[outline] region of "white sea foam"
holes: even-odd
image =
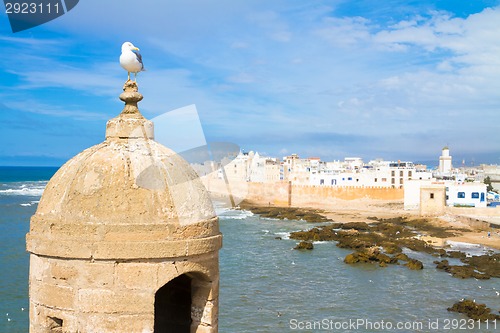
[[[458,249],[470,249],[481,248],[481,245],[479,244],[468,243],[464,242],[460,242],[447,240],[446,243],[452,248],[455,250]]]
[[[491,248],[478,244],[469,243],[463,242],[459,242],[447,240],[445,244],[449,245],[451,250],[456,251],[460,251],[465,252],[467,256],[482,255],[487,253],[491,251],[497,252],[497,251]]]
[[[21,203],[20,206],[24,206],[27,207],[32,206],[40,202],[38,201],[40,200],[33,200],[28,203]]]
[[[276,232],[275,235],[281,237],[283,239],[290,239],[290,233],[288,232]]]
[[[0,190],[0,195],[12,195],[17,196],[15,195],[30,196],[41,196],[43,193],[45,186],[41,187],[33,187],[31,188],[27,187],[11,188],[3,190]]]
[[[39,197],[42,195],[45,188],[47,184],[47,181],[35,181],[33,182],[16,182],[7,184],[3,184],[0,187],[0,195],[11,196],[32,196]]]
[[[231,219],[242,220],[254,215],[252,212],[244,210],[229,209],[224,211],[220,214],[218,214],[220,219],[226,220]]]

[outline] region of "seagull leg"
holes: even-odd
[[[134,82],[136,82],[137,78],[137,72],[134,72]]]
[[[130,79],[130,72],[128,72],[128,82]]]

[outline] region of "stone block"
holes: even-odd
[[[116,274],[116,284],[117,288],[137,289],[150,290],[154,290],[157,285],[157,278],[158,266],[157,264],[141,263],[118,263],[115,268]]]
[[[67,281],[70,284],[78,275],[78,270],[72,262],[58,260],[56,261],[50,261],[50,275],[52,279]]]
[[[44,235],[29,234],[26,236],[27,246],[27,251],[33,254],[38,254],[47,256],[67,258],[90,258],[92,255],[92,243],[84,241],[66,240],[52,239],[48,238]]]
[[[125,313],[148,314],[154,313],[154,293],[146,293],[130,291],[126,293],[122,291],[102,289],[80,289],[78,292],[78,308],[81,312],[115,314]]]
[[[100,333],[104,332],[109,333],[121,333],[125,332],[130,333],[154,333],[154,314],[124,315],[109,316],[108,314],[84,314],[78,319],[79,332],[93,332]]]
[[[215,301],[207,301],[204,308],[203,313],[201,320],[201,322],[210,325],[215,322],[217,321],[218,315],[218,300],[213,300]]]
[[[30,275],[31,279],[33,279],[37,281],[42,281],[47,275],[48,277],[49,264],[47,260],[36,255],[32,254],[30,256]]]
[[[111,261],[107,262],[82,262],[83,264],[80,269],[80,273],[79,284],[85,287],[97,287],[95,288],[107,287],[112,288],[114,281],[114,273],[115,263]]]
[[[203,324],[199,324],[193,323],[194,325],[191,326],[191,333],[214,333],[218,332],[218,327],[216,326],[207,326]]]
[[[62,286],[54,284],[42,283],[33,283],[30,285],[31,295],[31,300],[36,303],[55,308],[72,310],[74,309],[75,291],[74,289],[68,286]]]

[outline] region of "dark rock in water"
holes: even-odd
[[[327,226],[326,227],[326,228],[333,229],[340,229],[343,224],[344,223],[337,222],[333,222],[331,223]]]
[[[316,227],[306,231],[301,231],[293,232],[289,235],[291,239],[301,240],[320,241],[326,241],[337,240],[338,238],[336,231],[329,227]]]
[[[492,277],[500,278],[500,253],[496,253],[489,255],[487,254],[479,256],[474,256],[461,259],[462,262],[475,269],[475,270],[485,274],[486,275]]]
[[[396,244],[392,242],[389,242],[385,241],[387,242],[382,242],[381,245],[383,247],[386,254],[392,254],[401,253],[403,249]]]
[[[345,257],[344,262],[347,264],[353,264],[359,262],[359,258],[357,254],[358,253],[351,253],[353,254],[349,254]]]
[[[351,264],[360,262],[365,263],[373,261],[378,261],[377,257],[380,253],[377,247],[374,247],[366,249],[362,249],[354,253],[347,255],[344,260],[345,263]]]
[[[406,262],[410,261],[410,259],[407,255],[403,253],[400,253],[393,257],[395,258],[395,259],[403,261],[408,261]]]
[[[436,268],[439,269],[446,270],[449,266],[449,261],[447,260],[443,260],[439,261],[435,261],[432,263],[436,264]]]
[[[468,257],[464,257],[460,254],[451,254],[460,257],[464,265],[449,265],[448,260],[436,261],[434,262],[437,269],[441,269],[451,274],[455,277],[464,279],[466,278],[487,279],[494,277],[500,277],[500,253],[485,255]]]
[[[436,249],[436,253],[438,256],[443,257],[447,256],[447,254],[446,250],[442,249]]]
[[[276,240],[282,240],[282,237],[276,236],[278,237],[275,237]]]
[[[500,315],[498,315],[491,313],[491,309],[484,304],[478,304],[471,300],[463,300],[458,302],[457,302],[451,307],[447,309],[448,311],[461,313],[465,314],[470,318],[474,320],[479,320],[483,321],[500,319]]]
[[[339,226],[343,229],[352,229],[360,231],[365,231],[370,230],[370,226],[367,223],[363,222],[347,222],[349,223],[344,223]]]
[[[323,211],[321,210],[291,207],[261,206],[257,206],[252,204],[247,201],[243,201],[239,205],[241,209],[246,209],[251,211],[252,213],[261,215],[263,217],[280,219],[297,220],[304,220],[308,222],[328,222],[333,220],[329,219],[322,215]]]
[[[408,229],[401,225],[394,224],[389,222],[379,222],[381,223],[374,224],[372,227],[372,231],[383,233],[385,235],[392,238],[398,238],[411,237],[415,235],[414,232]]]
[[[404,265],[406,266],[410,269],[415,270],[422,270],[423,268],[423,263],[420,261],[415,259],[411,259]]]
[[[419,239],[411,238],[403,238],[405,239],[400,239],[398,240],[398,244],[399,246],[408,248],[413,251],[420,252],[429,253],[427,254],[432,254],[436,253],[436,249],[431,246],[424,241]]]
[[[353,264],[361,262],[362,263],[374,262],[378,262],[381,267],[384,267],[395,262],[393,259],[385,254],[381,253],[378,247],[372,247],[370,248],[362,249],[354,253],[349,254],[345,257],[344,262],[348,264]]]
[[[376,257],[377,261],[381,262],[382,263],[393,263],[393,262],[392,258],[385,254],[381,253],[379,253]]]
[[[468,278],[485,279],[489,279],[491,275],[481,273],[475,270],[472,266],[466,265],[449,265],[448,260],[443,260],[441,261],[434,261],[437,269],[443,270],[449,273],[454,277],[464,279]]]
[[[312,250],[314,247],[312,243],[310,242],[305,241],[301,241],[294,249],[301,250]]]
[[[466,254],[464,252],[458,251],[448,251],[446,255],[451,258],[455,258],[464,259],[466,258]]]

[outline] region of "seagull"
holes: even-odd
[[[137,73],[145,70],[144,67],[141,54],[138,52],[140,48],[135,47],[132,43],[128,42],[124,42],[122,46],[120,58],[120,64],[128,73],[128,80],[130,80],[130,73],[134,73],[135,77],[136,82]]]

